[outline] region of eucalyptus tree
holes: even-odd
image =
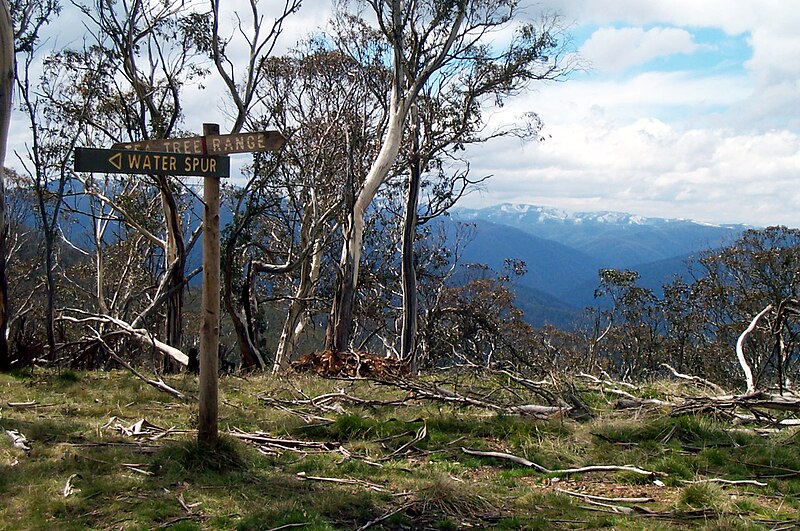
[[[210,32],[207,24],[198,24],[195,28],[194,38],[197,48],[209,54],[220,78],[224,84],[231,108],[229,114],[233,122],[229,132],[237,133],[247,126],[247,122],[251,119],[251,126],[259,120],[253,116],[253,110],[259,103],[258,93],[263,93],[262,86],[268,81],[267,58],[271,57],[283,32],[286,19],[297,12],[301,6],[301,0],[284,0],[271,6],[268,16],[262,13],[258,0],[251,0],[249,13],[241,13],[237,11],[228,11],[233,27],[229,29],[229,34],[223,35],[226,25],[220,12],[221,0],[211,0],[210,23]],[[199,23],[207,15],[196,15]]]
[[[717,369],[718,377],[730,380],[737,370],[732,353],[736,349],[743,361],[754,366],[755,372],[748,381],[748,387],[757,387],[759,382],[770,381],[781,385],[786,377],[796,378],[800,371],[797,354],[800,349],[800,327],[797,321],[797,304],[800,299],[800,229],[776,226],[763,229],[751,229],[746,231],[734,242],[720,249],[710,250],[697,259],[697,278],[691,285],[691,298],[699,318],[706,325],[705,334],[712,339],[707,364]],[[748,327],[752,323],[753,330],[746,337],[742,334]]]
[[[264,367],[269,357],[259,349],[258,328],[253,320],[258,299],[270,298],[273,304],[281,303],[286,313],[272,361],[273,371],[286,366],[312,313],[318,306],[315,302],[325,249],[334,232],[333,225],[353,183],[362,178],[366,155],[377,142],[375,131],[383,121],[383,109],[370,85],[385,83],[386,71],[379,63],[369,60],[359,61],[330,47],[324,38],[311,38],[285,56],[264,61],[266,80],[256,94],[263,107],[262,120],[279,128],[287,138],[287,145],[280,154],[257,157],[253,177],[236,197],[234,221],[226,239],[224,297],[228,313],[232,315],[244,363]],[[238,282],[239,300],[234,300],[234,271],[247,269]],[[238,259],[243,267],[232,267]]]
[[[7,329],[10,363],[19,367],[29,366],[35,358],[41,358],[44,351],[44,344],[41,325],[44,321],[44,305],[40,304],[45,284],[39,270],[40,258],[39,237],[31,221],[35,217],[36,207],[35,195],[26,175],[21,174],[10,168],[5,168],[6,198],[6,239],[7,277],[13,281],[8,284],[8,325]]]
[[[71,174],[69,166],[72,149],[80,134],[80,127],[74,123],[61,124],[59,116],[49,112],[45,91],[59,83],[60,71],[48,71],[48,64],[44,63],[44,73],[38,76],[34,68],[40,64],[40,32],[60,11],[60,6],[56,0],[15,1],[11,7],[15,36],[15,52],[18,57],[15,74],[20,107],[30,124],[31,140],[25,149],[25,153],[16,153],[32,186],[36,200],[36,219],[44,241],[44,269],[46,292],[45,328],[50,358],[54,359],[56,349],[55,320],[57,252],[56,245],[60,230],[59,224],[65,189]]]
[[[285,21],[298,11],[301,5],[301,0],[288,0],[270,5],[268,12],[263,10],[264,5],[254,0],[244,12],[223,10],[220,0],[211,0],[209,12],[194,12],[189,36],[195,47],[211,60],[215,79],[221,82],[225,110],[231,122],[229,133],[238,133],[244,130],[260,130],[265,127],[276,127],[269,101],[270,68],[275,63],[271,59],[284,29]],[[244,367],[265,368],[267,363],[262,355],[253,314],[255,300],[251,286],[255,286],[258,273],[283,276],[300,265],[292,260],[283,263],[268,251],[252,258],[254,246],[248,235],[257,230],[248,225],[258,225],[259,218],[276,206],[272,201],[279,186],[265,185],[269,173],[276,171],[276,157],[269,155],[256,155],[247,181],[240,189],[231,188],[232,207],[234,211],[234,221],[225,233],[222,295],[226,310],[233,324]],[[252,259],[245,276],[233,266],[240,258],[241,247],[248,248]],[[235,287],[245,292],[236,297],[233,292]]]
[[[554,67],[564,50],[564,44],[558,40],[561,30],[556,16],[544,17],[537,26],[529,25],[519,32],[507,49],[494,52],[488,44],[476,45],[472,62],[453,68],[443,68],[437,74],[435,81],[424,86],[412,110],[408,147],[403,151],[408,167],[408,187],[403,217],[402,250],[403,322],[400,355],[415,370],[418,363],[416,354],[417,302],[413,245],[417,223],[424,224],[448,211],[471,188],[485,180],[489,176],[470,177],[469,162],[459,156],[466,146],[482,143],[494,138],[511,135],[526,139],[538,139],[542,124],[537,114],[529,111],[515,118],[516,123],[488,126],[482,118],[487,107],[501,107],[506,98],[516,95],[531,82],[553,80],[564,77],[570,67],[566,60],[558,67]],[[422,211],[418,212],[421,192],[425,193],[422,203]]]
[[[457,286],[444,286],[440,302],[428,316],[426,338],[428,351],[426,357],[420,359],[421,364],[429,366],[467,365],[477,367],[492,367],[498,364],[524,365],[533,361],[533,329],[523,320],[523,312],[516,306],[511,281],[520,265],[517,261],[506,261],[505,272],[496,272],[481,264],[462,264],[464,282]]]
[[[640,377],[647,372],[655,370],[661,361],[662,322],[660,302],[651,289],[637,285],[640,276],[636,271],[611,269],[603,269],[599,271],[600,283],[595,292],[595,297],[599,299],[607,299],[609,303],[600,313],[608,325],[603,333],[602,348],[605,355],[605,362],[622,378]]]
[[[354,295],[357,285],[366,214],[379,189],[390,177],[403,141],[407,120],[413,106],[424,89],[445,80],[466,78],[477,84],[503,76],[510,88],[522,86],[526,80],[556,76],[561,68],[558,53],[547,55],[560,49],[556,34],[538,31],[534,25],[521,25],[514,32],[515,36],[503,51],[493,51],[490,42],[500,31],[510,29],[518,13],[518,4],[514,2],[493,2],[485,0],[451,1],[430,0],[408,3],[392,0],[367,0],[363,3],[370,8],[376,20],[376,29],[388,45],[385,63],[391,64],[392,74],[390,86],[383,96],[387,102],[387,122],[380,149],[374,157],[366,177],[355,194],[350,225],[343,227],[345,237],[340,260],[341,279],[336,291],[326,341],[327,347],[337,351],[348,349],[353,316]],[[363,19],[343,14],[340,19],[342,25],[367,28],[369,24]],[[471,114],[469,119],[478,118],[483,101],[479,97],[463,102],[478,114]]]
[[[187,84],[197,82],[206,72],[202,57],[189,36],[194,30],[193,12],[186,3],[179,0],[155,3],[138,1],[121,3],[110,0],[96,0],[93,4],[80,6],[92,40],[84,50],[64,52],[104,58],[105,66],[97,85],[102,88],[102,104],[80,117],[84,123],[114,142],[168,138],[179,135],[184,111],[184,89]],[[168,344],[180,348],[182,343],[184,287],[187,281],[186,273],[187,257],[192,240],[187,238],[181,195],[185,189],[177,179],[161,175],[154,175],[149,178],[160,194],[164,220],[164,236],[151,240],[163,248],[163,289],[170,294],[166,298],[166,336]],[[73,68],[80,69],[82,63],[75,61]]]

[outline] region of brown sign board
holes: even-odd
[[[197,154],[170,153],[129,150],[82,148],[75,148],[75,171],[82,172],[179,175],[193,176],[230,177],[230,163],[228,157]]]
[[[284,145],[285,139],[281,133],[276,131],[257,132],[243,133],[154,140],[126,143],[113,144],[112,149],[191,154],[224,155],[239,153],[277,151]]]

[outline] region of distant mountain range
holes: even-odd
[[[681,219],[647,218],[619,212],[572,212],[539,206],[520,204],[503,204],[479,209],[456,208],[449,218],[436,222],[446,224],[451,246],[455,245],[458,222],[472,225],[466,246],[462,241],[461,264],[481,263],[501,273],[506,259],[518,259],[525,262],[528,272],[513,281],[518,306],[525,311],[526,319],[535,326],[550,324],[567,328],[585,307],[598,305],[593,295],[599,283],[598,270],[605,268],[632,269],[640,274],[639,285],[658,291],[678,275],[686,276],[690,258],[705,250],[731,243],[749,226],[741,225],[714,225]],[[92,229],[88,219],[82,216],[71,216],[73,223],[69,232],[73,243],[89,249]],[[70,197],[71,206],[77,211],[88,211],[86,195],[78,194]],[[189,270],[199,267],[201,262],[201,246],[196,244],[189,257]],[[231,211],[223,207],[221,214],[221,226],[226,226],[232,219]],[[200,201],[195,199],[191,207],[194,216],[200,217],[202,210]],[[23,223],[34,224],[33,212],[27,212]]]
[[[744,225],[714,225],[681,219],[647,218],[619,212],[572,212],[539,206],[519,204],[503,204],[480,209],[454,209],[451,218],[452,222],[470,223],[474,226],[472,239],[464,248],[461,263],[483,263],[501,272],[505,258],[521,259],[527,264],[527,273],[515,281],[517,303],[526,313],[526,319],[537,327],[546,323],[565,327],[584,307],[595,304],[593,293],[599,282],[598,270],[605,268],[628,269],[635,270],[641,275],[639,285],[656,290],[676,277],[686,275],[690,258],[702,251],[731,243],[748,227]]]

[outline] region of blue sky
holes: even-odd
[[[800,228],[800,15],[792,0],[542,0],[531,3],[523,2],[524,15],[535,20],[541,12],[559,12],[572,38],[572,47],[586,68],[563,82],[537,84],[499,109],[485,112],[493,126],[514,123],[524,112],[535,111],[545,123],[544,142],[521,143],[516,139],[498,139],[469,153],[473,176],[492,175],[484,189],[465,198],[463,206],[477,207],[506,202],[535,204],[575,211],[615,210],[651,217],[687,218],[714,223],[745,223],[758,226],[781,224]],[[306,0],[299,13],[288,20],[281,45],[285,49],[324,25],[330,12],[330,0]],[[215,88],[211,85],[194,95],[187,108],[184,129],[199,132],[204,122],[219,121],[226,130],[223,111],[209,108]],[[12,137],[6,165],[17,166],[13,149],[21,149],[28,133],[19,113],[12,122]],[[81,29],[79,20],[58,26],[49,43],[79,43],[81,36],[57,34],[67,28]],[[247,2],[232,0],[224,4],[229,9],[241,3],[245,13]],[[67,21],[76,14],[66,8],[60,20]]]

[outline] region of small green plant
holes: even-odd
[[[680,510],[708,510],[717,513],[721,513],[727,503],[727,498],[719,486],[708,482],[702,482],[689,485],[682,489],[675,506]]]
[[[416,505],[420,513],[438,515],[448,517],[473,518],[480,514],[489,510],[493,506],[486,498],[472,491],[469,486],[455,481],[448,476],[441,475],[419,490],[416,496]]]
[[[57,381],[63,384],[70,384],[78,382],[81,380],[81,374],[75,371],[68,369],[63,369],[57,374],[56,379]]]
[[[225,436],[219,438],[216,444],[212,446],[201,444],[194,438],[172,442],[164,446],[156,456],[152,468],[159,474],[178,477],[194,476],[206,473],[219,474],[227,474],[247,469],[248,465],[241,443]]]

